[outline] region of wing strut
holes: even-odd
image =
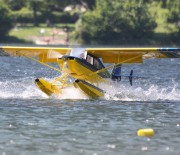
[[[116,64],[114,64],[104,68],[92,73],[93,74],[88,75],[90,76],[94,74],[97,74],[105,71],[109,69],[115,67],[113,66],[118,66],[119,65],[127,62],[135,59],[139,57],[142,57],[142,54],[140,54],[132,58],[127,59]]]
[[[26,56],[25,55],[23,56],[29,59],[39,63],[45,66],[50,68],[59,72],[61,72],[61,70],[57,68],[47,64],[48,63],[44,63],[32,57]]]
[[[137,57],[142,57],[142,54],[140,54],[132,58],[127,59],[116,64],[114,64],[99,70],[88,75],[91,76],[92,76],[92,75],[100,73],[108,70],[109,69],[114,67],[115,68],[116,67],[117,68],[121,66],[121,64],[125,63],[132,60],[139,58]],[[132,79],[132,76],[133,72],[131,69],[130,77],[129,75],[130,79]]]
[[[124,61],[122,61],[116,64],[112,65],[109,66],[99,70],[91,74],[89,74],[89,76],[93,76],[92,75],[100,73],[108,70],[109,69],[114,67],[114,68],[119,70],[118,71],[117,75],[118,74],[116,77],[116,72],[115,70],[114,73],[112,71],[112,79],[114,75],[115,79],[118,78],[119,81],[122,79],[120,78],[124,76],[120,75],[121,69],[121,65],[122,64],[127,62],[138,58],[138,57],[142,57],[142,54],[139,54],[139,55],[132,58],[127,59]],[[132,85],[133,71],[132,69],[129,76],[128,76],[131,87]],[[117,68],[120,68],[120,69],[119,69]],[[125,77],[127,77],[126,75]]]

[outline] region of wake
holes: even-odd
[[[166,87],[165,86],[163,87],[155,84],[151,84],[149,87],[139,86],[135,87],[135,86],[120,85],[118,88],[115,84],[113,87],[112,85],[110,89],[105,88],[108,90],[105,96],[105,98],[108,100],[112,100],[131,101],[155,101],[159,100],[164,101],[168,100],[171,101],[180,101],[180,90],[178,87],[178,83],[176,83],[174,82],[172,86]]]
[[[161,84],[154,84],[154,83],[147,85],[142,84],[131,86],[126,83],[122,83],[109,85],[103,84],[101,87],[106,90],[105,97],[102,99],[109,100],[134,101],[150,101],[163,100],[180,101],[180,87],[177,81],[171,80],[171,84],[167,85]],[[53,96],[49,97],[38,89],[34,83],[34,78],[21,78],[21,79],[2,81],[0,81],[0,99],[53,99],[51,98],[60,99],[79,99],[88,100],[89,98],[82,92],[80,90],[73,87],[69,87],[65,89],[62,91],[62,95],[58,96]],[[52,79],[48,79],[46,80],[50,80]]]
[[[45,94],[40,90],[37,87],[34,82],[34,78],[22,78],[24,79],[20,79],[5,81],[0,81],[0,99],[47,99],[51,98],[60,99],[87,99],[89,98],[85,95],[79,90],[73,87],[69,87],[62,90],[62,95],[58,96],[52,96],[50,97]],[[46,80],[50,81],[53,79],[46,79],[45,77]]]

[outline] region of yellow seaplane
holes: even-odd
[[[0,53],[13,56],[25,57],[57,71],[60,72],[60,76],[55,78],[54,81],[50,82],[42,78],[35,79],[35,83],[40,90],[49,96],[54,95],[61,95],[63,89],[69,87],[74,87],[81,90],[84,93],[91,98],[102,98],[106,92],[100,87],[101,83],[107,83],[111,80],[116,81],[120,81],[122,76],[121,73],[121,68],[123,64],[142,63],[144,59],[153,58],[180,58],[180,48],[69,48],[35,47],[30,47],[0,46]],[[132,69],[128,77],[131,85],[132,85],[133,71]],[[57,63],[59,67],[54,67],[53,63]],[[108,70],[111,69],[111,72]]]

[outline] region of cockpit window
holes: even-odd
[[[102,69],[103,68],[99,61],[95,58],[94,61],[94,66],[98,69]]]
[[[80,54],[80,58],[85,59],[86,59],[87,55],[87,52],[84,52]]]
[[[91,55],[87,54],[86,61],[98,69],[100,69],[104,68],[104,67],[101,62],[98,58],[94,57]]]
[[[93,67],[94,65],[94,68],[98,69],[96,70],[100,70],[104,68],[105,68],[103,64],[100,59],[92,55],[87,53],[86,60],[86,62],[92,65]],[[108,78],[111,76],[108,71],[109,70],[105,70],[102,72],[98,73],[101,77]]]
[[[86,61],[91,64],[93,65],[93,57],[89,55],[87,55],[87,57]]]

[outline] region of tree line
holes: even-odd
[[[128,44],[128,42],[135,40],[139,40],[152,37],[154,30],[157,26],[156,20],[155,19],[150,12],[150,4],[156,1],[160,4],[162,8],[165,8],[169,11],[166,23],[172,23],[176,28],[176,32],[173,34],[177,39],[180,35],[180,0],[138,0],[134,1],[130,0],[67,0],[63,1],[55,0],[0,0],[0,38],[2,39],[14,25],[16,23],[33,23],[36,27],[40,23],[44,23],[48,21],[55,23],[72,23],[76,24],[76,28],[73,33],[73,37],[80,42],[84,44],[118,44],[116,43]],[[86,12],[80,12],[76,11],[66,12],[63,10],[68,6],[74,7],[78,5],[85,8]]]

